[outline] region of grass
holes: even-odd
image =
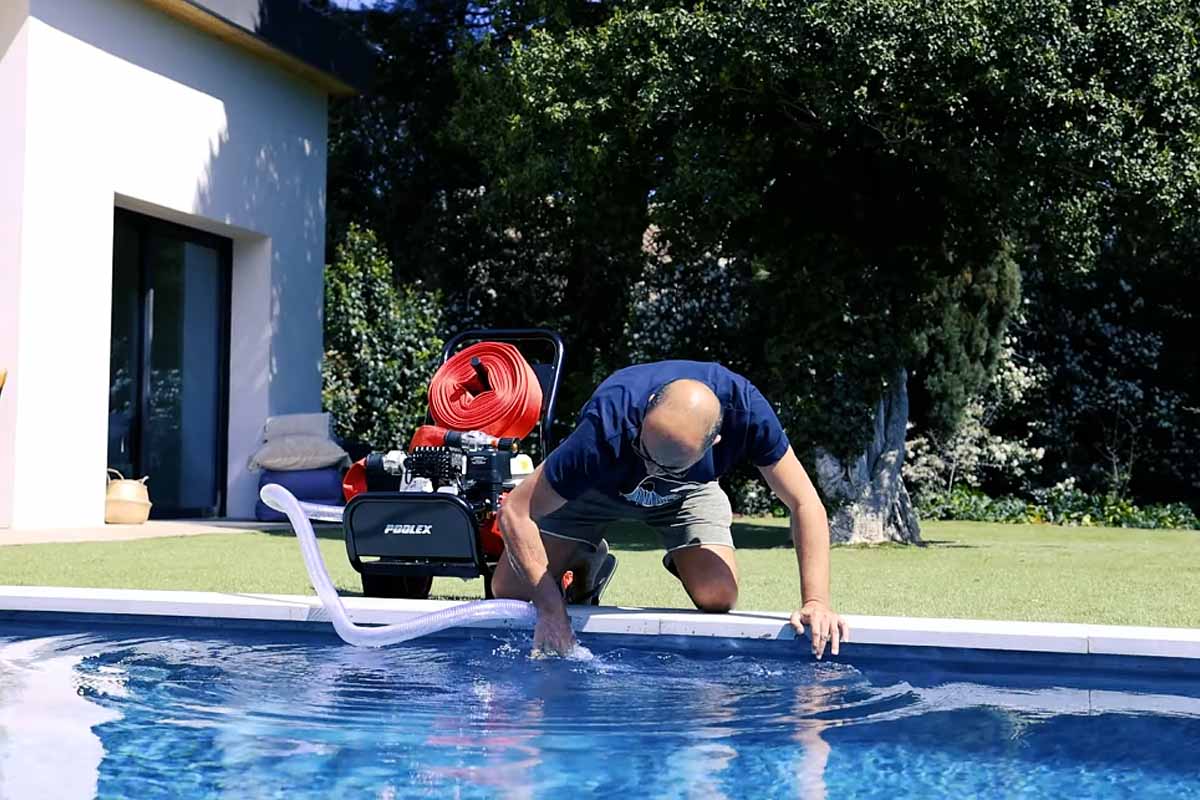
[[[845,613],[1200,627],[1200,534],[1194,532],[1062,527],[930,521],[924,525],[925,547],[838,547],[833,552],[833,592],[836,609]],[[0,546],[0,580],[8,584],[303,594],[311,593],[296,544],[292,536],[258,532],[117,542]],[[799,601],[797,571],[784,520],[756,519],[734,523],[742,585],[739,609],[790,611]],[[661,554],[652,532],[632,526],[610,528],[609,540],[621,564],[604,600],[608,604],[689,609],[690,602],[678,582],[661,568]],[[321,547],[335,583],[346,593],[360,592],[358,577],[348,565],[339,530],[321,531]],[[434,596],[466,599],[481,596],[482,582],[440,578],[434,584]]]

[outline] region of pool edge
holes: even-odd
[[[1108,656],[1128,656],[1200,660],[1200,629],[1139,627],[1085,624],[846,615],[855,645],[940,648]],[[321,627],[329,622],[316,596],[18,586],[0,586],[0,616],[78,614],[123,618],[200,618]],[[569,608],[575,629],[584,634],[766,640],[795,640],[787,613],[742,611],[718,615],[683,611],[602,606]],[[458,603],[454,601],[406,600],[348,597],[343,601],[357,623],[392,624]],[[528,627],[508,619],[473,626],[490,630]]]

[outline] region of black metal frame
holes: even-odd
[[[148,258],[147,240],[154,234],[162,234],[217,250],[221,265],[219,290],[222,306],[219,314],[218,373],[216,377],[218,397],[218,426],[215,452],[216,466],[216,502],[212,508],[176,508],[163,511],[157,504],[150,515],[155,518],[219,517],[224,515],[227,497],[229,389],[232,289],[232,240],[227,238],[121,208],[114,208],[114,228],[118,218],[124,219],[138,234],[138,336],[137,359],[140,380],[136,381],[136,400],[137,416],[130,428],[131,453],[135,456],[135,472],[142,472],[146,460],[143,438],[143,425],[149,417],[150,373],[148,361],[152,349],[153,339],[149,308],[152,270]]]

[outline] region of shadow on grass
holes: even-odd
[[[785,527],[735,521],[731,528],[736,548],[746,550],[792,548],[789,528]],[[623,521],[610,524],[605,528],[604,535],[612,549],[639,552],[663,550],[657,532],[652,528],[640,523]],[[915,546],[920,549],[980,549],[980,545],[972,545],[956,540],[943,540],[927,539]],[[344,539],[342,528],[335,524],[319,524],[314,526],[314,531],[318,539],[340,541]],[[890,542],[878,544],[852,544],[834,545],[838,549],[891,549],[908,550],[914,545]],[[265,530],[260,532],[273,536],[295,536],[289,528]],[[452,596],[443,599],[458,599]]]
[[[615,522],[606,527],[604,534],[611,548],[632,551],[643,551],[662,550],[662,545],[654,528],[636,522]],[[770,549],[791,546],[789,528],[735,521],[731,527],[736,547],[743,549]],[[342,541],[344,537],[341,526],[336,524],[315,524],[314,532],[318,539]],[[272,536],[294,537],[291,527],[266,529],[259,532]]]
[[[320,539],[344,541],[343,529],[340,524],[332,523],[325,524],[315,523],[313,527],[315,536]],[[281,528],[261,529],[256,529],[257,532],[273,536],[279,536],[293,538],[295,535],[289,524]]]
[[[631,522],[617,522],[610,525],[603,531],[611,549],[631,551],[647,551],[662,550],[663,546],[656,530],[643,524]],[[789,528],[734,521],[732,530],[735,546],[740,549],[760,549],[791,548]]]

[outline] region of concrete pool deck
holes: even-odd
[[[1189,660],[1192,666],[1200,665],[1200,629],[847,615],[852,631],[852,644],[913,648],[937,648],[1092,656],[1123,656]],[[56,615],[86,615],[136,622],[190,621],[216,625],[277,624],[329,630],[328,616],[316,596],[45,587],[0,586],[0,619],[52,618]],[[575,629],[578,633],[744,640],[795,640],[787,613],[743,611],[720,615],[604,606],[569,608]],[[459,601],[407,600],[343,597],[343,603],[356,624],[393,624],[454,605]],[[506,620],[475,624],[471,627],[496,630],[528,629],[527,624]]]
[[[133,525],[111,524],[80,528],[38,529],[0,529],[0,546],[38,544],[124,541],[147,539],[220,534],[266,532],[286,532],[291,530],[289,523],[285,522],[274,523],[249,520],[201,519],[181,519],[177,520],[150,520],[142,524]]]

